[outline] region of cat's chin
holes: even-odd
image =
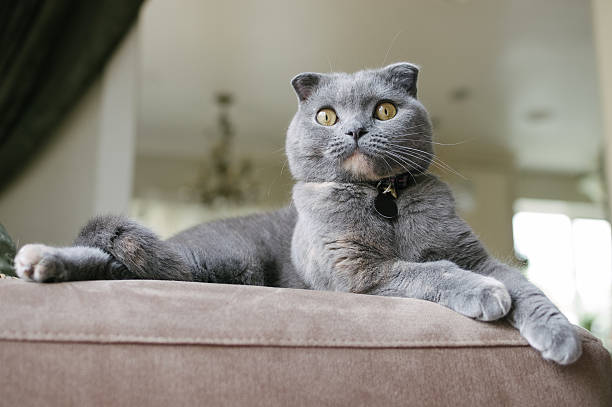
[[[345,159],[342,165],[343,169],[347,171],[356,177],[362,179],[372,181],[378,180],[381,177],[375,173],[373,162],[369,158],[359,151],[356,151],[346,159]]]

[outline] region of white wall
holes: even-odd
[[[598,67],[600,90],[603,131],[605,146],[605,155],[608,195],[612,190],[612,23],[612,2],[609,0],[592,0],[594,34]],[[612,212],[612,199],[609,200],[611,214]]]
[[[135,76],[137,72],[138,29],[135,27],[115,53],[102,75],[89,89],[59,128],[48,146],[36,159],[0,196],[0,219],[19,246],[31,242],[43,242],[57,245],[68,244],[73,240],[81,226],[94,214],[109,212],[127,212],[131,195],[136,103]]]

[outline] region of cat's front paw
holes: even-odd
[[[564,317],[560,314],[556,314],[551,317],[541,321],[528,321],[520,331],[522,335],[529,343],[533,347],[539,351],[544,359],[550,360],[562,365],[568,365],[578,360],[582,353],[582,346],[580,338],[572,324]]]
[[[456,291],[454,295],[450,296],[447,305],[450,308],[466,316],[483,321],[491,321],[499,319],[505,316],[510,310],[512,301],[509,293],[505,286],[497,280],[492,278],[478,275],[473,275],[474,279],[464,286],[459,287]]]
[[[60,281],[64,279],[65,271],[64,265],[60,258],[56,255],[59,249],[40,244],[28,244],[21,248],[15,257],[14,263],[17,275],[22,279],[30,281],[43,282]]]

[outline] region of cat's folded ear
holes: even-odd
[[[291,83],[297,95],[300,102],[307,100],[312,94],[321,81],[322,75],[317,73],[308,72],[299,74],[292,79]]]
[[[384,74],[393,84],[406,90],[412,97],[417,98],[417,81],[419,70],[419,66],[406,62],[400,62],[388,66],[382,69]]]

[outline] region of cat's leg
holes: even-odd
[[[15,268],[18,276],[25,280],[41,282],[54,282],[74,280],[112,279],[130,278],[126,268],[107,253],[97,248],[81,246],[57,248],[41,244],[28,244],[22,247],[15,258]]]
[[[351,290],[369,294],[408,297],[432,301],[440,304],[469,317],[484,321],[492,321],[503,317],[509,312],[511,305],[511,298],[504,284],[495,279],[464,270],[452,262],[444,260],[420,263],[415,263],[399,260],[384,263],[378,266],[375,273],[379,278],[374,280],[364,281],[353,280]],[[354,275],[356,279],[367,274],[359,273]]]
[[[516,327],[531,346],[540,351],[544,358],[562,364],[571,364],[579,358],[582,352],[581,342],[575,328],[550,300],[535,286],[526,279],[519,271],[492,258],[488,258],[475,271],[492,277],[504,283],[509,291],[512,298],[513,306],[508,316],[508,320]]]
[[[104,279],[144,279],[193,280],[194,265],[172,244],[159,240],[153,232],[135,222],[120,216],[100,216],[93,219],[81,230],[72,247],[57,248],[39,244],[29,244],[22,247],[15,258],[15,266],[18,276],[24,279],[39,282],[49,282]]]

